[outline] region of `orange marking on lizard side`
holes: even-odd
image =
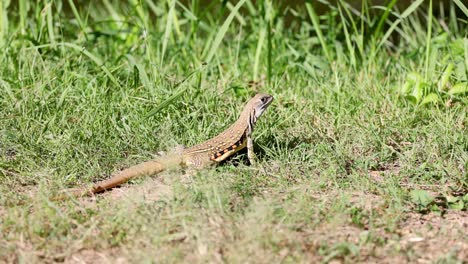
[[[220,150],[212,155],[210,158],[212,160],[217,161],[217,159],[228,152],[235,150],[239,147],[243,145],[243,143],[245,140],[245,136],[242,136],[239,140],[232,145],[224,149]]]

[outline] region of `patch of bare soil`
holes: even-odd
[[[311,243],[316,248],[326,246],[325,260],[329,256],[331,260],[342,261],[345,256],[349,256],[361,262],[372,263],[432,263],[438,260],[449,258],[464,261],[468,261],[468,213],[463,211],[448,210],[443,217],[433,213],[427,214],[422,214],[410,212],[402,217],[392,232],[383,227],[358,226],[348,221],[340,221],[332,223],[325,223],[316,229],[305,233],[306,237],[313,237],[312,241],[308,240],[306,244]],[[350,199],[362,207],[365,212],[369,210],[380,210],[371,203],[378,204],[378,197],[371,197],[374,195],[364,195],[365,199],[360,196],[354,196]],[[352,245],[358,246],[359,252],[352,252]]]
[[[459,260],[468,261],[468,213],[461,211],[448,211],[448,213],[442,217],[433,213],[423,215],[415,213],[410,213],[406,215],[406,219],[401,222],[398,231],[400,238],[400,245],[407,251],[413,252],[416,260],[420,263],[430,263],[442,257],[451,255]]]
[[[399,174],[401,169],[399,164],[396,162],[394,163],[382,164],[378,170],[369,170],[368,172],[368,176],[374,181],[379,184],[384,182],[386,177],[391,174],[395,174],[395,175]]]
[[[362,192],[350,193],[349,203],[353,208],[357,208],[357,219],[361,213],[362,217],[357,223],[352,220],[353,216],[349,214],[350,210],[330,221],[323,221],[317,226],[311,229],[306,226],[299,226],[295,231],[288,227],[285,233],[290,233],[283,238],[282,246],[286,255],[298,255],[297,245],[300,245],[299,254],[306,258],[311,263],[323,261],[337,263],[353,261],[363,263],[432,263],[442,259],[456,259],[460,261],[468,261],[468,211],[447,210],[443,216],[432,213],[428,214],[421,214],[414,212],[408,212],[401,215],[394,215],[386,209],[388,205],[382,197],[374,194]],[[340,192],[328,191],[323,193],[312,193],[313,197],[317,196],[317,200],[326,201],[340,196]]]
[[[119,188],[115,188],[109,191],[102,194],[101,196],[109,199],[118,200],[127,198],[132,197],[136,198],[136,197],[144,199],[146,201],[157,201],[163,198],[172,197],[173,194],[171,186],[157,179],[148,179],[140,184],[125,185]]]
[[[95,250],[89,249],[83,249],[67,257],[64,261],[64,263],[74,264],[91,263],[114,263],[118,264],[129,263],[129,260],[123,257],[120,257],[116,249],[112,250],[107,250],[100,252]]]
[[[125,183],[120,186],[92,196],[83,197],[76,200],[84,207],[95,206],[96,201],[104,199],[108,199],[118,201],[123,199],[128,200],[138,200],[146,202],[158,201],[164,198],[170,198],[173,194],[169,176],[169,180],[164,178],[167,173],[163,173],[161,177],[155,178],[147,177],[142,181],[138,183]],[[87,188],[82,186],[77,188]],[[165,179],[163,181],[159,178]]]

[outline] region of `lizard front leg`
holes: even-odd
[[[256,163],[256,156],[254,152],[253,142],[252,135],[252,131],[251,129],[247,129],[246,135],[247,145],[247,153],[250,164],[253,165]]]

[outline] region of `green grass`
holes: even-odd
[[[436,16],[427,11],[437,7],[417,1],[405,8],[390,1],[388,6],[372,6],[365,1],[360,9],[340,0],[322,15],[313,5],[290,7],[266,1],[239,1],[223,5],[217,2],[203,6],[195,0],[185,4],[177,1],[157,2],[149,1],[104,1],[100,4],[79,4],[73,1],[18,1],[17,6],[0,1],[0,241],[0,262],[56,262],[121,260],[135,262],[158,260],[165,262],[328,262],[334,260],[349,262],[396,262],[437,261],[452,263],[468,258],[468,243],[464,234],[468,217],[467,173],[468,151],[467,115],[468,51],[466,7],[459,1],[449,2]],[[171,149],[181,144],[189,146],[214,136],[235,121],[245,101],[258,91],[272,94],[276,99],[258,122],[254,135],[259,164],[249,166],[244,152],[218,167],[201,171],[188,180],[182,170],[169,171],[152,178],[135,180],[123,187],[96,197],[56,202],[49,200],[60,190],[90,183],[107,177],[113,172],[151,158],[159,151]]]

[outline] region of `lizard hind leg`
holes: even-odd
[[[175,167],[182,166],[184,162],[183,159],[183,154],[185,147],[181,145],[179,145],[167,153],[165,153],[155,159],[162,164],[168,169],[174,168]]]
[[[196,155],[188,155],[184,156],[184,160],[183,161],[185,172],[181,181],[184,183],[191,183],[192,181],[192,177],[195,176],[198,171],[205,168],[210,167],[216,164],[216,161],[212,160],[205,155],[200,155],[194,154]]]

